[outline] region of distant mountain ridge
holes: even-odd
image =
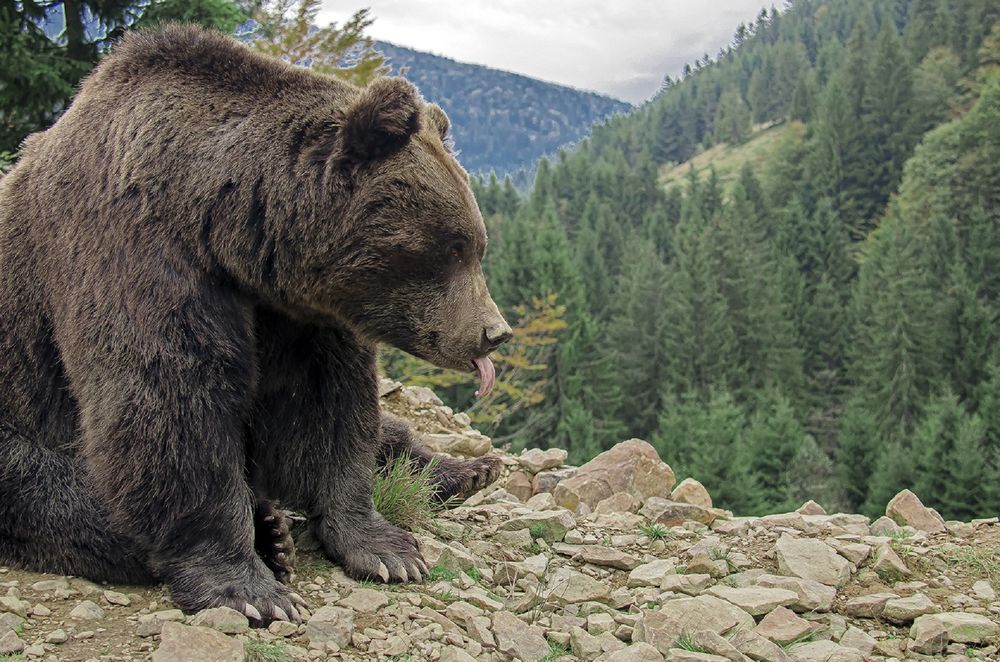
[[[585,137],[593,124],[613,115],[633,109],[628,103],[592,92],[579,90],[484,66],[466,63],[377,40],[375,47],[384,55],[394,74],[404,71],[404,75],[418,87],[426,99],[441,106],[451,118],[453,136],[462,163],[469,171],[484,173],[492,170],[500,174],[531,167],[541,157]]]

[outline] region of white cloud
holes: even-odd
[[[752,20],[765,4],[763,0],[627,0],[611,3],[587,0],[367,0],[376,21],[369,31],[374,38],[472,63],[482,64],[584,89],[591,89],[634,102],[650,97],[659,86],[665,74],[676,75],[683,66],[706,53],[714,56],[730,39],[738,23]],[[317,20],[322,24],[343,21],[360,6],[327,0]]]

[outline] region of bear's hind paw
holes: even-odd
[[[254,520],[255,532],[255,550],[265,564],[274,574],[276,579],[283,584],[290,585],[295,578],[296,553],[292,536],[289,527],[290,519],[271,502],[261,499],[257,504]]]

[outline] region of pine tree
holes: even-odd
[[[765,395],[758,410],[752,417],[747,431],[745,451],[752,478],[760,490],[758,507],[765,513],[791,510],[798,505],[793,500],[793,490],[789,480],[789,468],[808,438],[797,418],[789,400],[776,391],[771,391]]]

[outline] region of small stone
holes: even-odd
[[[826,510],[819,504],[812,500],[808,500],[795,511],[802,515],[814,515],[821,516],[827,514]]]
[[[190,621],[191,626],[207,627],[228,634],[237,634],[245,632],[249,629],[249,621],[245,615],[229,607],[220,607],[201,610]]]
[[[831,641],[821,640],[792,646],[789,651],[793,660],[797,662],[864,662],[865,658],[859,651],[841,646]]]
[[[566,533],[576,525],[575,519],[571,513],[563,509],[538,511],[516,517],[502,524],[499,530],[508,531],[527,529],[533,537],[539,537],[545,539],[548,543],[562,541]]]
[[[874,619],[880,617],[885,607],[886,603],[890,600],[899,598],[899,596],[893,593],[876,593],[852,598],[845,603],[842,609],[843,613],[850,617]]]
[[[546,601],[552,601],[561,605],[574,604],[584,602],[607,602],[610,592],[610,586],[591,577],[564,566],[557,569],[552,575],[548,583],[548,588],[544,596]]]
[[[58,579],[44,580],[36,582],[31,586],[32,590],[39,592],[53,592],[57,590],[69,591],[69,583],[67,579],[63,578]]]
[[[39,603],[32,606],[31,613],[33,616],[40,617],[49,617],[52,613],[51,609]]]
[[[625,570],[631,570],[639,566],[639,560],[632,556],[615,548],[601,545],[580,545],[571,556],[575,560],[603,567],[610,567]]]
[[[696,596],[702,593],[712,585],[714,581],[710,575],[704,574],[666,574],[658,587],[664,591],[668,591]]]
[[[733,604],[754,616],[767,614],[794,603],[798,600],[797,594],[789,590],[757,587],[735,588],[718,585],[709,589],[706,593],[725,600]],[[790,610],[786,609],[778,613],[784,615],[786,611],[789,615],[795,616]]]
[[[709,509],[713,507],[713,503],[710,495],[706,488],[698,481],[689,477],[680,482],[670,494],[670,500],[673,501],[699,506],[703,508]]]
[[[631,570],[627,580],[627,586],[631,588],[649,586],[659,587],[667,575],[672,575],[676,573],[676,568],[673,562],[666,560],[657,560],[652,562],[640,565]]]
[[[77,620],[102,620],[105,616],[105,611],[92,601],[85,600],[72,609],[69,614],[69,618]]]
[[[375,613],[389,603],[389,598],[384,592],[372,589],[364,588],[354,588],[347,597],[339,601],[340,605],[361,613]]]
[[[962,612],[945,613],[924,615],[917,618],[910,630],[910,636],[914,641],[913,650],[926,654],[940,653],[948,642],[975,644],[982,644],[996,636],[1000,630],[996,623],[982,615]]]
[[[26,657],[33,658],[38,658],[44,656],[46,652],[46,650],[44,646],[40,644],[33,644],[35,645],[26,646],[23,651],[23,653]]]
[[[778,607],[766,615],[755,628],[755,632],[775,643],[782,646],[788,645],[795,641],[816,630],[819,626],[803,619],[790,610],[784,607]]]
[[[598,502],[593,511],[596,514],[635,513],[642,504],[635,496],[626,492],[618,492]]]
[[[163,624],[167,622],[181,622],[185,619],[183,612],[177,609],[170,609],[142,615],[138,617],[139,624],[137,634],[141,637],[148,637],[156,634],[160,634]]]
[[[17,597],[9,595],[5,596],[0,596],[0,612],[9,612],[23,618],[27,617],[27,605]]]
[[[288,621],[274,621],[268,625],[267,630],[272,634],[279,637],[289,637],[297,633],[298,627],[296,624]]]
[[[789,658],[781,647],[753,631],[740,631],[731,637],[730,642],[744,655],[753,660],[760,660],[768,662],[789,662]]]
[[[587,616],[587,632],[592,635],[596,636],[608,632],[613,632],[617,625],[612,615],[607,613],[599,612]]]
[[[780,574],[814,580],[826,585],[838,587],[842,586],[849,580],[851,573],[851,564],[829,546],[818,540],[798,538],[783,534],[775,546]]]
[[[476,566],[476,560],[458,541],[450,544],[442,542],[434,537],[423,535],[416,536],[421,553],[428,567],[440,566],[450,571],[457,572],[469,570]]]
[[[574,477],[578,469],[574,467],[563,468],[541,472],[535,475],[532,481],[533,494],[548,493],[552,493],[560,481]]]
[[[755,627],[755,621],[749,614],[728,602],[709,595],[703,595],[692,598],[680,598],[666,601],[658,610],[645,612],[642,617],[636,624],[633,636],[633,641],[651,643],[662,653],[666,654],[674,645],[678,637],[685,633],[702,630],[707,630],[725,636],[738,630],[749,630]]]
[[[992,602],[997,600],[997,594],[988,580],[979,580],[974,583],[972,587],[972,594],[979,600],[987,602]]]
[[[936,605],[925,595],[920,592],[910,597],[890,599],[886,602],[882,611],[882,617],[896,624],[904,624],[909,623],[919,616],[939,611]]]
[[[912,573],[903,561],[893,549],[887,544],[883,544],[877,548],[874,561],[872,568],[879,576],[890,581],[897,581],[911,576]]]
[[[121,593],[109,590],[105,590],[103,593],[104,598],[109,604],[121,606],[129,606],[131,603],[130,599],[125,595]]]
[[[718,559],[714,559],[704,552],[699,552],[691,557],[686,566],[687,571],[696,574],[706,574],[716,579],[724,577],[729,573],[729,565],[727,560],[723,558]]]
[[[890,536],[897,533],[901,528],[890,518],[886,516],[881,516],[870,525],[870,534],[874,536]]]
[[[799,600],[788,606],[795,611],[804,612],[810,611],[823,612],[830,611],[836,596],[836,589],[814,580],[765,574],[757,576],[752,582],[756,585],[771,588],[778,588],[788,590],[797,594]]]
[[[729,660],[725,657],[708,653],[696,652],[678,648],[671,648],[666,651],[667,660],[671,662],[729,662]]]
[[[663,655],[653,646],[646,643],[635,643],[619,651],[611,653],[607,658],[607,662],[663,662]]]
[[[354,630],[354,612],[344,608],[327,605],[318,609],[309,620],[306,626],[305,638],[311,643],[325,644],[331,642],[342,648],[349,644]]]
[[[66,632],[62,629],[56,629],[48,634],[45,638],[45,642],[53,644],[59,644],[64,643],[68,640],[68,636]]]
[[[526,502],[531,498],[533,494],[531,477],[526,473],[522,471],[514,471],[509,474],[504,488],[521,502]]]
[[[464,650],[456,646],[452,645],[446,647],[441,651],[440,662],[476,662],[476,658],[471,655]]]
[[[11,655],[19,653],[24,650],[25,644],[13,630],[0,635],[0,655]]]
[[[640,515],[646,518],[651,522],[660,524],[669,527],[679,526],[690,521],[697,522],[707,526],[712,524],[718,515],[715,510],[692,504],[679,502],[659,497],[649,497],[639,511]]]
[[[856,627],[849,627],[839,641],[840,645],[848,648],[852,648],[862,653],[866,658],[870,656],[877,642],[873,637]]]
[[[516,458],[519,464],[532,474],[536,474],[546,470],[558,468],[563,465],[566,461],[568,453],[565,449],[553,448],[544,451],[536,448],[523,451],[521,455]]]
[[[550,648],[541,628],[530,626],[508,611],[498,611],[492,615],[492,627],[496,640],[498,649],[503,653],[520,659],[524,662],[537,662],[549,655]]]
[[[918,530],[930,533],[943,533],[947,530],[943,518],[935,511],[923,505],[919,498],[911,490],[903,490],[890,501],[886,508],[886,515],[898,524],[911,526]]]
[[[424,434],[420,438],[434,452],[467,457],[480,457],[489,453],[492,449],[491,439],[473,430],[468,430],[461,433]]]
[[[202,662],[244,662],[246,655],[243,644],[240,640],[228,637],[221,632],[209,628],[189,626],[174,622],[167,622],[163,624],[159,649],[152,655],[151,662],[184,662],[195,660]]]
[[[475,616],[465,623],[465,628],[470,638],[487,648],[495,648],[497,644],[493,632],[490,618],[486,616]]]

